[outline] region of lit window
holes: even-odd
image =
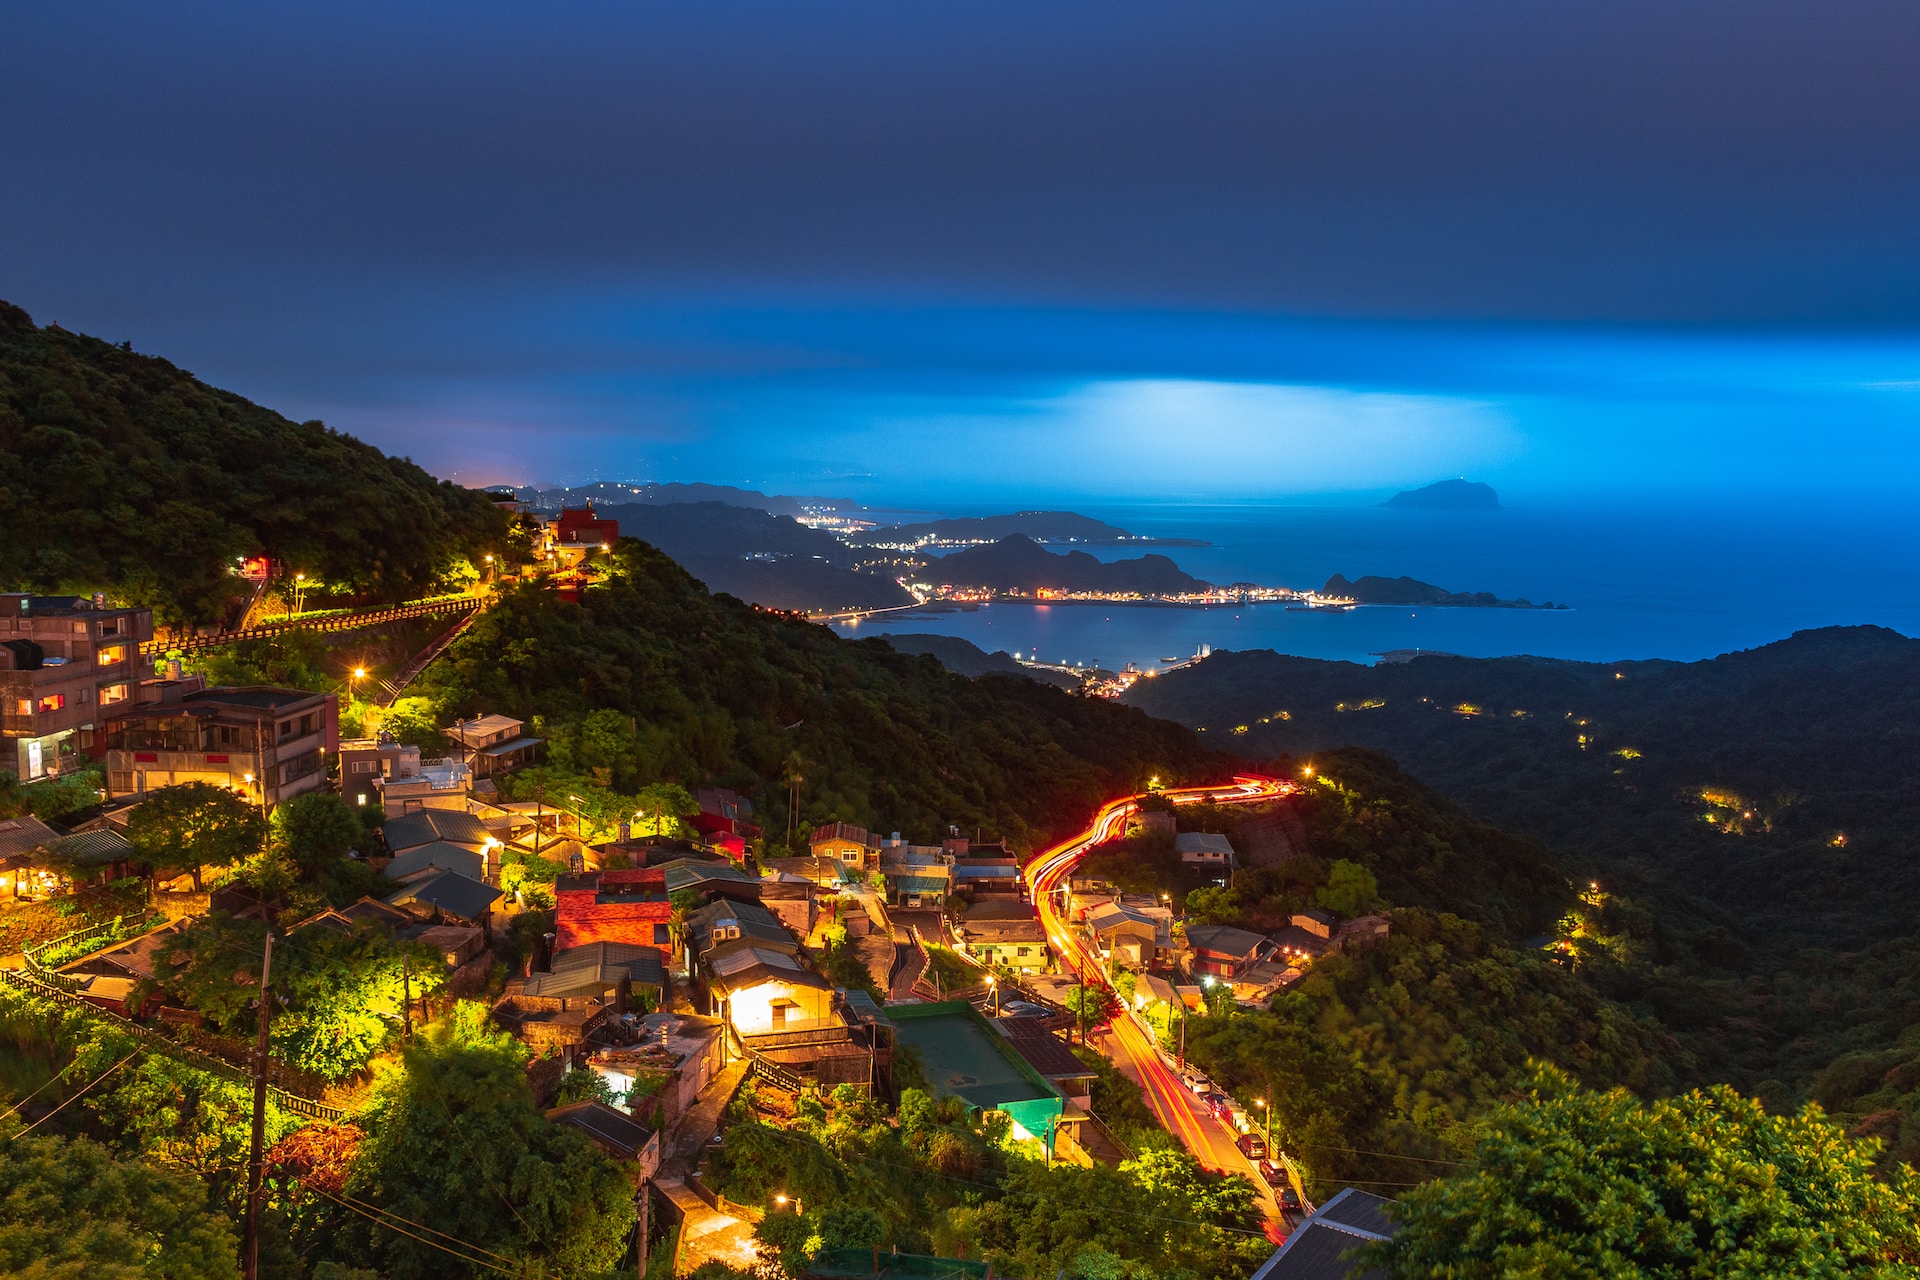
[[[101,705],[109,705],[125,701],[129,695],[129,686],[124,683],[101,686],[99,693],[99,701]]]
[[[40,697],[38,705],[39,711],[44,712],[56,711],[64,708],[66,701],[64,694],[50,694]]]
[[[33,715],[34,705],[31,699],[18,699],[16,705],[16,713],[20,715]]]
[[[358,794],[357,799],[359,805],[364,806],[367,802],[367,797],[366,793],[362,792]]]
[[[98,665],[104,666],[117,664],[123,662],[126,657],[126,647],[121,644],[100,646],[96,653]]]

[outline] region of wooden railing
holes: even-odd
[[[296,631],[345,631],[410,619],[480,609],[491,597],[462,595],[438,598],[379,608],[287,616],[284,620],[231,630],[186,634],[168,634],[140,644],[140,654],[150,658],[189,654],[242,641],[268,638]]]
[[[783,1066],[768,1059],[749,1048],[744,1050],[750,1064],[750,1073],[754,1076],[765,1079],[780,1089],[797,1094],[805,1091],[810,1083],[807,1079]]]
[[[77,982],[44,961],[44,956],[55,949],[111,937],[119,933],[127,922],[124,916],[116,916],[112,921],[100,923],[62,935],[42,943],[23,947],[22,954],[25,966],[34,977],[45,983],[70,991],[77,990]],[[139,922],[142,928],[151,917],[144,914]]]

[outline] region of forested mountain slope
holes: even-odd
[[[248,585],[231,574],[236,558],[264,553],[320,582],[375,600],[397,600],[421,593],[461,558],[505,548],[508,520],[485,496],[436,479],[417,466],[314,422],[296,423],[231,393],[208,386],[167,361],[54,327],[37,328],[25,311],[0,301],[0,526],[0,589],[79,593],[105,591],[117,599],[151,605],[167,620],[211,621]]]
[[[1920,643],[1881,628],[1855,627],[1804,632],[1779,643],[1702,662],[1575,663],[1525,658],[1488,660],[1436,657],[1370,667],[1254,652],[1223,654],[1130,691],[1130,703],[1205,730],[1206,739],[1254,754],[1289,753],[1295,766],[1345,742],[1381,750],[1475,814],[1559,849],[1574,871],[1630,894],[1658,923],[1632,946],[1615,992],[1654,1012],[1688,1044],[1700,1079],[1729,1079],[1781,1103],[1809,1096],[1883,1129],[1904,1152],[1920,1151],[1920,822]]]
[[[956,823],[1028,843],[1068,829],[1113,795],[1143,786],[1148,778],[1225,777],[1236,763],[1180,727],[1110,703],[1080,698],[1018,676],[956,676],[931,657],[896,653],[882,640],[844,642],[827,629],[708,594],[681,568],[649,545],[623,538],[612,582],[586,590],[576,606],[532,586],[514,592],[482,617],[421,682],[443,717],[485,710],[540,720],[547,735],[567,738],[595,712],[616,731],[599,735],[579,767],[604,769],[611,785],[624,789],[665,779],[692,785],[714,779],[759,798],[771,841],[783,842],[790,780],[797,776],[802,831],[816,821],[846,819],[931,840]]]

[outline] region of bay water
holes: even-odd
[[[1157,668],[1199,649],[1254,649],[1366,663],[1391,650],[1427,650],[1483,657],[1521,654],[1595,661],[1659,658],[1694,660],[1783,639],[1798,629],[1868,623],[1920,636],[1920,510],[1893,504],[1781,503],[1521,506],[1475,513],[1412,511],[1381,507],[1174,503],[1079,507],[1136,534],[1207,540],[1207,547],[1154,548],[1205,581],[1319,589],[1331,574],[1409,576],[1447,589],[1566,604],[1565,610],[1372,606],[1344,612],[1302,612],[1277,604],[1192,608],[1154,605],[996,603],[968,611],[917,611],[838,625],[846,636],[918,632],[960,636],[984,648],[1055,663]],[[1141,555],[1140,547],[1089,547],[1107,561]]]

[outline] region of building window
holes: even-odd
[[[106,666],[120,663],[126,660],[126,648],[124,644],[102,645],[96,652],[97,665]]]
[[[16,714],[24,716],[29,716],[33,714],[34,710],[34,705],[32,699],[17,699],[16,704]]]
[[[360,806],[365,806],[367,802],[367,795],[364,791],[357,794],[357,801]]]
[[[299,731],[302,736],[310,734],[314,731],[315,723],[315,718],[313,714],[308,714],[301,717]]]
[[[41,712],[48,712],[62,710],[66,704],[65,694],[56,694],[43,695],[39,700],[37,709]]]
[[[114,636],[120,634],[122,621],[119,617],[100,621],[98,629],[98,634],[103,637]]]
[[[129,685],[125,683],[120,683],[101,687],[99,691],[99,704],[104,705],[110,705],[125,701],[129,695]]]

